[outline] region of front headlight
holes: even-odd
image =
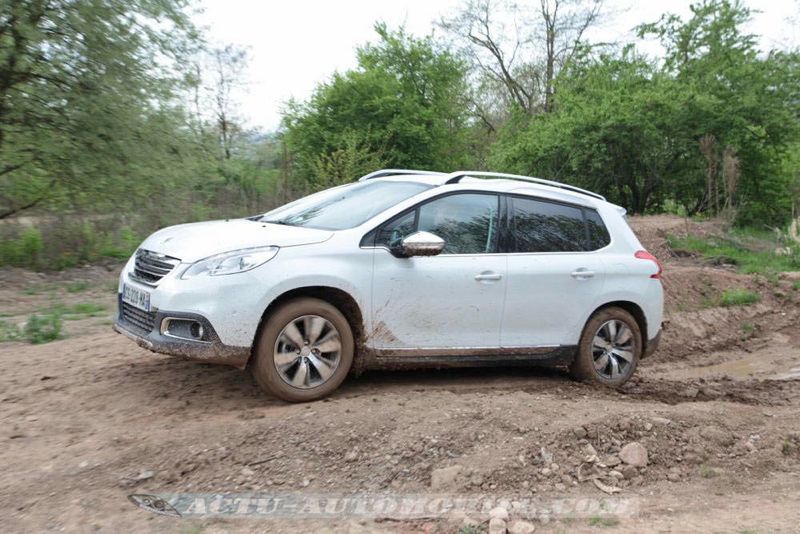
[[[279,247],[272,246],[238,250],[216,255],[199,261],[189,266],[181,275],[181,279],[187,279],[203,275],[214,276],[234,274],[249,271],[267,262],[277,254]]]

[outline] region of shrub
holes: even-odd
[[[35,314],[30,316],[25,326],[25,336],[28,341],[33,344],[41,344],[56,340],[61,337],[61,333],[62,323],[60,314],[56,313],[50,313],[42,316]]]

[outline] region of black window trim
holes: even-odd
[[[513,254],[580,254],[595,253],[611,245],[612,239],[607,224],[596,208],[579,204],[532,195],[510,192],[505,194],[508,198],[508,204],[507,208],[508,216],[509,239],[508,246],[508,253]],[[516,236],[516,223],[513,211],[513,199],[516,198],[538,201],[561,205],[574,208],[579,209],[584,223],[584,245],[587,250],[575,251],[522,251],[518,250]],[[586,214],[587,210],[595,211],[606,230],[606,232],[609,236],[609,242],[605,245],[599,248],[592,248],[591,238]]]
[[[375,244],[379,230],[384,226],[406,215],[415,210],[414,228],[418,228],[419,220],[419,209],[425,204],[451,195],[472,194],[490,195],[498,198],[498,229],[493,252],[462,254],[441,254],[441,256],[472,256],[480,254],[500,254],[507,253],[507,248],[511,243],[501,243],[502,241],[510,241],[510,234],[503,240],[503,235],[508,233],[508,223],[510,223],[509,204],[505,193],[493,191],[465,189],[461,189],[453,191],[447,191],[425,199],[382,222],[364,234],[359,243],[359,248],[380,248],[390,251],[388,246]]]

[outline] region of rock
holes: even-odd
[[[455,524],[463,524],[464,520],[468,518],[467,514],[462,510],[454,510],[449,513],[448,518],[448,522]]]
[[[619,457],[615,455],[610,456],[603,459],[602,463],[609,467],[613,467],[618,466],[621,462],[620,458]]]
[[[654,425],[663,426],[667,426],[673,422],[670,419],[662,417],[652,417],[651,420]]]
[[[465,517],[462,522],[462,526],[467,528],[468,529],[476,529],[480,524],[480,522],[474,519],[469,517]]]
[[[434,490],[438,490],[452,488],[455,484],[457,477],[461,474],[462,468],[460,465],[454,465],[449,467],[432,470],[430,487]]]
[[[616,479],[621,480],[619,479],[624,479],[625,477],[622,472],[615,470],[613,470],[609,472],[609,476]]]
[[[358,456],[357,452],[353,450],[352,450],[348,452],[347,452],[344,458],[345,462],[353,462],[357,460]]]
[[[644,430],[648,432],[652,430],[654,425],[650,422],[646,422],[644,425]]]
[[[565,484],[559,482],[555,484],[555,489],[559,491],[565,491],[566,489],[566,485],[563,485]]]
[[[511,523],[508,527],[508,534],[529,534],[535,531],[535,527],[532,523],[522,520],[518,520]]]
[[[730,431],[714,426],[707,426],[700,429],[699,433],[701,437],[718,445],[727,446],[732,445],[734,441],[734,436]]]
[[[667,479],[672,482],[678,482],[680,481],[680,477],[679,473],[673,472],[669,472],[667,476]]]
[[[559,465],[555,463],[551,463],[550,465],[550,469],[554,472],[555,472],[559,471],[560,467]]]
[[[552,470],[548,468],[544,468],[540,471],[543,476],[548,477],[552,475]]]
[[[497,518],[501,519],[505,521],[509,518],[509,514],[507,509],[501,506],[491,509],[489,513],[489,517],[493,519]]]
[[[597,452],[595,448],[589,443],[587,443],[584,447],[584,452],[588,457],[597,456]]]
[[[632,479],[638,475],[638,471],[635,466],[631,465],[625,465],[621,467],[621,472],[625,479],[628,480]]]
[[[489,534],[506,534],[506,523],[503,519],[495,517],[489,521],[489,531],[488,529]]]
[[[577,428],[573,429],[573,434],[579,439],[585,438],[587,436],[587,432],[585,428],[581,427],[575,427]]]
[[[254,475],[256,471],[254,471],[248,467],[243,467],[240,472],[243,476],[249,477]]]
[[[682,392],[682,396],[689,398],[693,398],[697,397],[699,393],[699,389],[697,387],[691,386],[687,388]]]
[[[150,470],[142,470],[135,478],[134,476],[134,480],[139,481],[149,480],[150,479],[154,477],[154,472]]]
[[[625,445],[621,450],[619,454],[620,459],[626,464],[638,467],[645,467],[648,462],[648,453],[646,448],[638,442],[632,442]]]

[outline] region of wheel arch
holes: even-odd
[[[308,297],[320,299],[333,305],[345,316],[352,330],[356,348],[356,353],[354,357],[354,366],[358,356],[359,349],[363,344],[365,327],[363,314],[361,308],[356,300],[351,294],[344,290],[336,287],[323,285],[316,285],[293,288],[282,293],[272,300],[263,312],[254,337],[247,364],[248,368],[253,360],[259,338],[268,318],[273,310],[284,303],[297,298]]]
[[[642,308],[637,304],[633,302],[625,300],[616,300],[604,304],[596,308],[587,319],[586,323],[599,312],[610,307],[617,307],[623,309],[632,315],[636,321],[641,333],[642,347],[642,356],[646,355],[648,347],[648,339],[647,318]]]

